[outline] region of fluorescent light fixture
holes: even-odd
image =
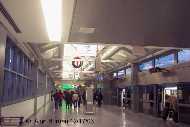
[[[62,0],[41,0],[41,4],[46,25],[49,38],[50,41],[61,41],[62,27]]]
[[[165,90],[177,90],[177,87],[166,87]]]
[[[90,28],[84,27],[80,27],[79,32],[86,34],[91,34],[95,32],[95,28]]]

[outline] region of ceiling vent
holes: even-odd
[[[95,32],[95,28],[81,27],[80,26],[79,32],[85,34],[93,34]]]

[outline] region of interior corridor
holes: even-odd
[[[0,0],[0,127],[79,127],[186,127],[190,127],[190,28],[190,0]],[[82,106],[77,110],[66,110],[66,107],[70,108],[72,104],[77,108],[77,103],[83,103],[86,107]],[[59,110],[55,110],[60,106],[62,101],[65,101]],[[102,108],[93,108],[95,103]]]

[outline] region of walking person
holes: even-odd
[[[80,107],[80,105],[82,101],[82,95],[80,91],[78,95],[79,96],[78,105],[79,109]]]
[[[101,107],[103,98],[103,96],[100,90],[97,95],[98,108],[99,107]]]
[[[72,105],[72,96],[70,92],[71,91],[66,91],[65,93],[65,97],[64,97],[66,104],[66,110],[67,110],[71,109]]]
[[[58,111],[59,103],[59,97],[57,89],[56,91],[53,95],[54,103],[56,111],[57,109]]]
[[[82,94],[82,99],[84,107],[86,104],[86,91],[84,90]]]
[[[76,92],[75,91],[72,97],[73,102],[74,106],[74,109],[76,109],[78,105],[79,97],[78,93]]]
[[[53,101],[53,96],[54,94],[52,89],[51,94],[51,101]]]
[[[93,104],[96,104],[98,98],[97,91],[94,91],[93,94]]]
[[[59,105],[59,109],[60,108],[62,107],[63,95],[63,94],[61,90],[59,90],[58,95],[58,99],[59,103],[58,101]]]

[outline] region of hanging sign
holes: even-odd
[[[80,68],[83,64],[83,62],[80,57],[74,57],[74,60],[72,62],[73,67],[76,68]]]

